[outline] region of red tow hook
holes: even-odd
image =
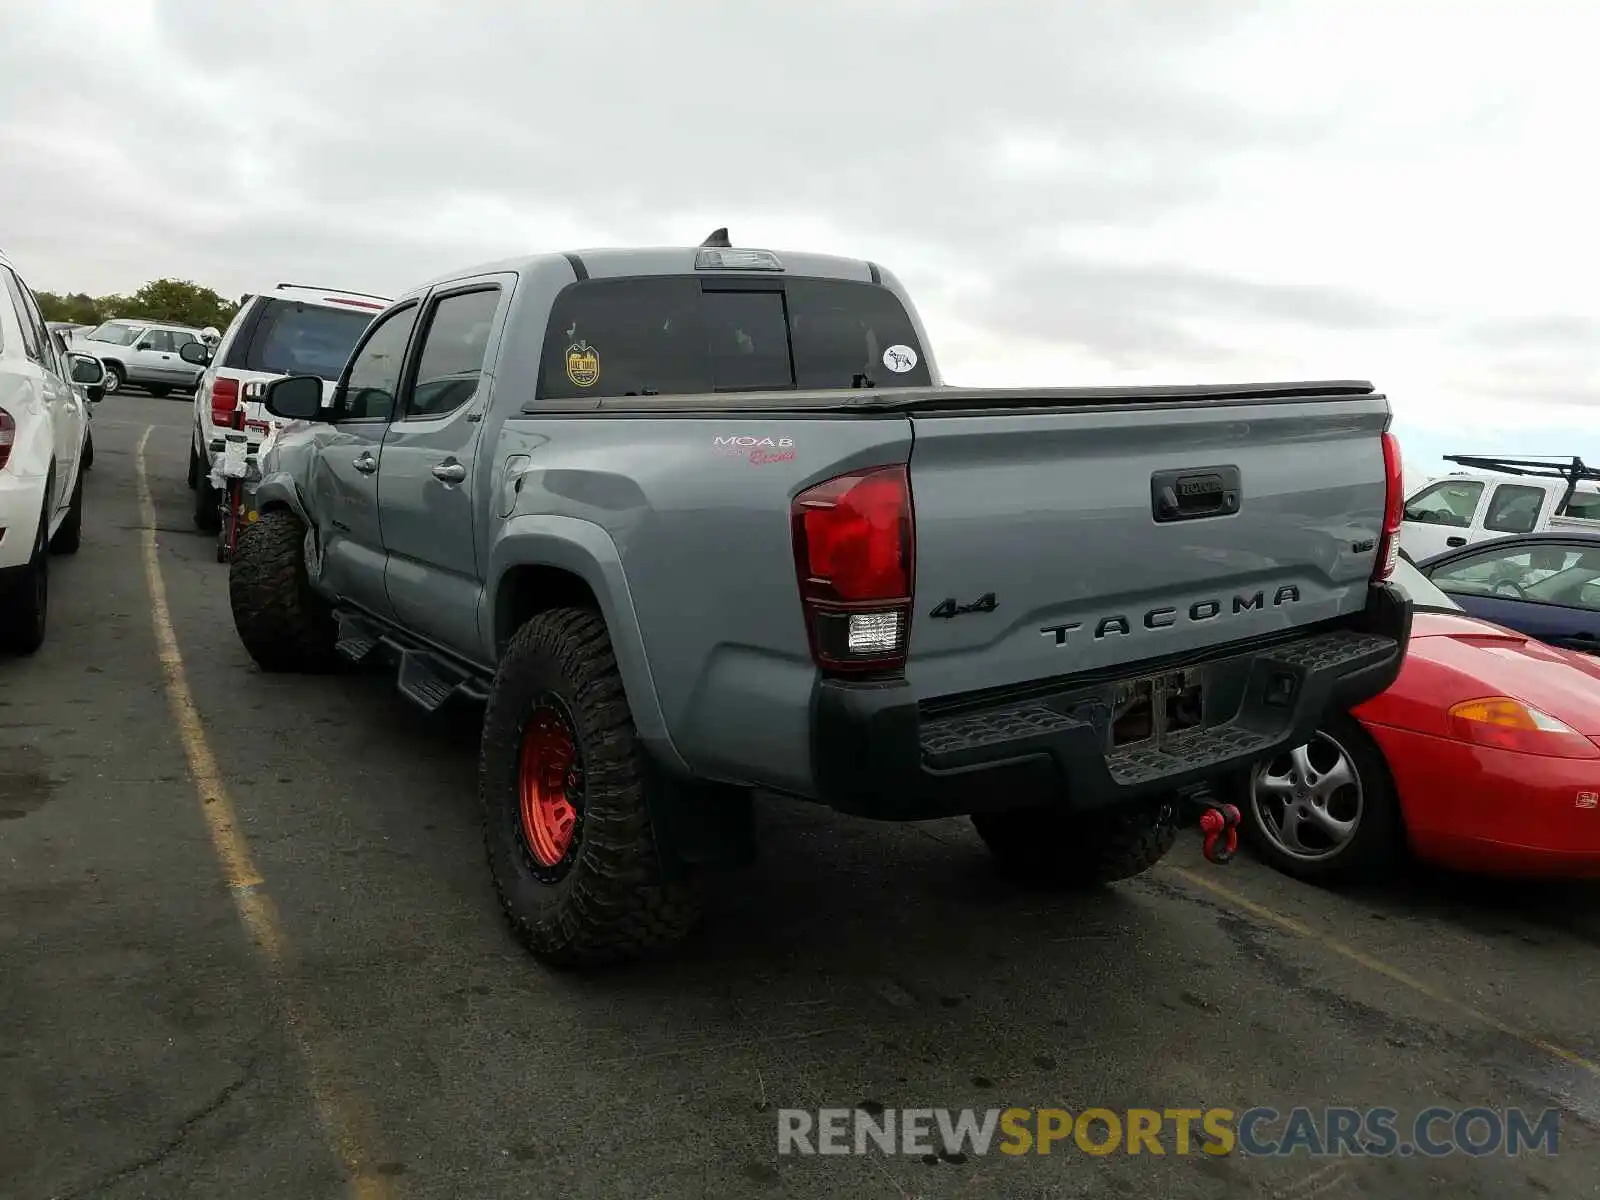
[[[1238,828],[1241,818],[1239,811],[1235,805],[1225,803],[1219,804],[1212,803],[1207,805],[1200,818],[1199,826],[1203,836],[1203,855],[1209,862],[1219,865],[1226,864],[1235,856],[1238,846]]]

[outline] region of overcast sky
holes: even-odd
[[[37,290],[125,292],[162,275],[192,278],[230,296],[288,279],[392,294],[436,273],[509,254],[610,244],[693,243],[726,224],[736,244],[863,254],[891,265],[915,292],[949,381],[1008,385],[1342,377],[1371,378],[1391,396],[1412,469],[1437,469],[1444,451],[1600,454],[1600,310],[1596,307],[1600,4],[1405,0],[1128,0],[1090,5],[939,0],[757,0],[549,3],[545,0],[272,0],[52,0],[8,5],[0,23],[0,243]]]

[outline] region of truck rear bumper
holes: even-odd
[[[859,682],[823,680],[814,691],[812,752],[819,799],[842,812],[890,820],[928,819],[1052,802],[1086,810],[1134,801],[1220,779],[1262,758],[1305,742],[1330,713],[1347,710],[1387,689],[1400,672],[1411,622],[1411,605],[1392,586],[1371,587],[1367,607],[1353,622],[1243,649],[1232,646],[1207,659],[1145,664],[1125,676],[1055,681],[1021,692],[943,698],[932,704],[918,704],[905,681]],[[1154,677],[1168,679],[1183,671],[1203,686],[1203,718],[1192,727],[1112,746],[1112,705],[1129,684]]]

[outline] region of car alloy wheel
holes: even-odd
[[[1359,830],[1365,810],[1365,793],[1359,771],[1347,749],[1331,735],[1320,730],[1309,743],[1256,766],[1252,773],[1249,800],[1261,834],[1281,853],[1303,862],[1316,862],[1334,858],[1346,849]]]

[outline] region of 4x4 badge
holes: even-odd
[[[990,591],[971,603],[959,604],[954,597],[945,599],[928,614],[934,618],[949,618],[972,613],[988,613],[997,610],[996,594]]]

